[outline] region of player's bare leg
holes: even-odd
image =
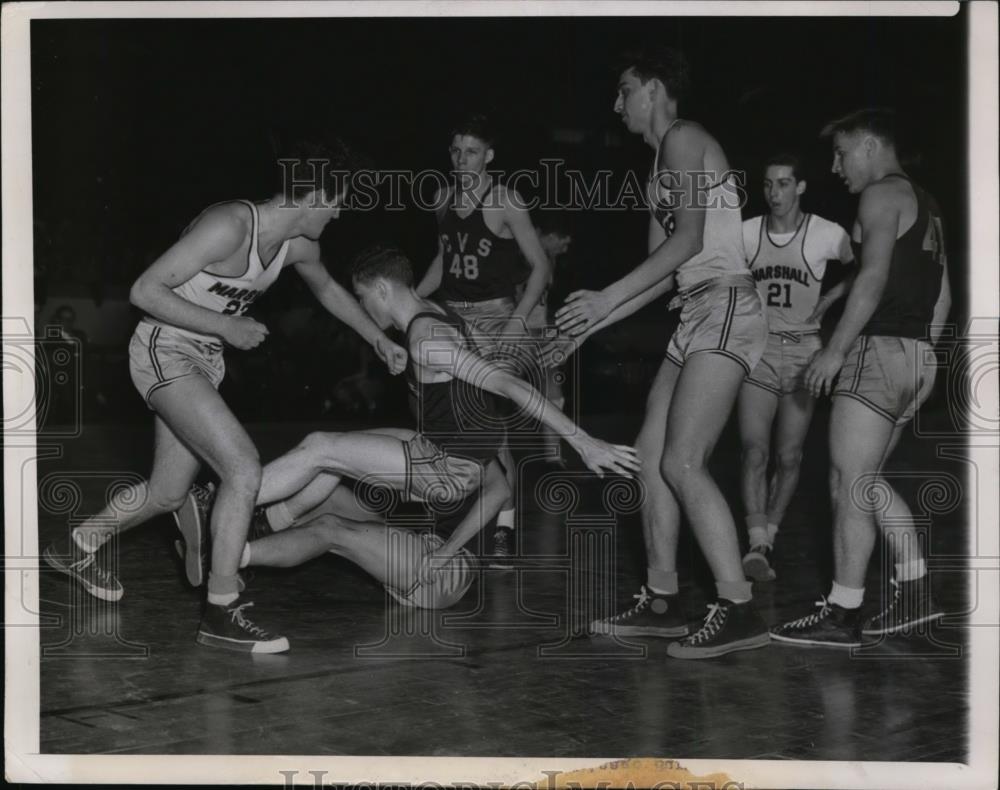
[[[753,606],[751,586],[744,576],[735,524],[727,503],[707,468],[709,458],[732,410],[746,370],[729,356],[712,353],[696,353],[687,358],[676,385],[670,409],[661,466],[662,474],[681,505],[715,578],[719,599],[711,608],[703,626],[691,636],[668,646],[668,655],[677,658],[706,658],[738,650],[764,647],[769,641],[766,626]]]
[[[681,515],[677,500],[660,472],[668,414],[681,367],[665,357],[653,382],[647,399],[644,420],[635,443],[642,465],[639,476],[643,486],[644,497],[641,506],[641,522],[647,557],[646,583],[635,597],[637,604],[613,616],[597,620],[590,624],[591,633],[624,636],[657,636],[669,638],[685,635],[689,629],[680,604],[678,578],[676,567],[676,551]]]
[[[69,542],[56,542],[45,549],[44,556],[47,563],[75,579],[88,593],[104,600],[117,601],[124,595],[124,588],[97,552],[113,537],[160,515],[177,510],[181,505],[200,468],[200,461],[157,414],[154,420],[154,454],[153,467],[149,480],[117,488],[104,508],[75,529]]]
[[[768,529],[768,498],[767,469],[770,456],[771,438],[775,418],[781,398],[775,393],[744,380],[739,393],[737,408],[742,450],[741,488],[746,515],[750,550],[743,558],[744,571],[748,577],[756,581],[767,581],[774,578],[774,572],[770,564],[770,554],[773,538]]]

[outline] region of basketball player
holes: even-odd
[[[393,597],[403,605],[432,609],[448,608],[462,598],[477,575],[474,555],[465,547],[498,512],[510,493],[503,471],[495,458],[486,465],[482,487],[475,502],[449,536],[441,533],[445,520],[436,519],[433,532],[423,533],[390,525],[344,486],[335,487],[327,499],[312,511],[277,529],[273,528],[261,510],[255,514],[239,566],[294,567],[327,552],[340,555],[360,566],[382,584]],[[211,492],[197,486],[192,494],[198,510],[187,509],[187,518],[196,513],[203,520],[211,510]]]
[[[210,206],[189,225],[182,237],[143,273],[131,288],[130,301],[146,314],[133,333],[129,351],[132,381],[155,414],[155,455],[150,480],[120,489],[102,511],[72,531],[70,546],[49,545],[44,554],[46,561],[81,584],[92,595],[107,600],[120,600],[123,586],[97,559],[96,551],[115,535],[180,507],[204,460],[221,479],[211,528],[214,539],[208,585],[208,603],[196,638],[200,644],[253,652],[280,652],[288,649],[287,639],[254,625],[246,610],[250,602],[239,597],[237,567],[261,478],[257,449],[217,392],[225,371],[223,352],[225,345],[244,350],[258,346],[267,338],[267,327],[244,314],[286,267],[293,264],[322,305],[369,341],[382,359],[397,373],[405,366],[405,354],[366,316],[352,297],[329,276],[321,260],[319,238],[328,222],[338,216],[346,191],[317,178],[308,183],[292,181],[267,202],[233,201]],[[329,147],[304,145],[296,152],[297,174],[308,172],[322,178],[316,159],[333,172],[345,173],[352,163],[348,150],[339,143]],[[186,535],[188,580],[201,584],[200,535]]]
[[[951,305],[942,217],[934,199],[906,175],[897,159],[895,119],[891,111],[868,108],[829,123],[823,132],[833,140],[833,170],[860,199],[851,239],[859,267],[842,316],[828,343],[813,359],[806,373],[807,385],[814,395],[833,392],[830,432],[831,471],[830,484],[833,509],[834,579],[831,592],[814,613],[772,629],[772,638],[788,643],[839,646],[859,646],[863,634],[885,635],[944,616],[931,597],[926,567],[909,507],[879,474],[907,423],[931,391],[934,379],[932,344],[938,340]],[[895,558],[894,593],[881,612],[862,623],[861,612],[867,568],[874,546],[879,520]],[[888,507],[878,514],[872,514],[872,487],[891,493]]]
[[[605,443],[586,434],[528,384],[482,354],[465,322],[451,311],[416,294],[410,262],[399,249],[378,246],[359,255],[354,270],[354,289],[363,307],[382,330],[391,325],[405,334],[409,356],[406,370],[412,410],[420,431],[392,428],[346,433],[312,433],[297,447],[264,467],[257,504],[277,503],[266,513],[270,528],[279,532],[320,509],[324,512],[366,521],[338,490],[343,477],[392,487],[409,500],[423,501],[438,509],[467,497],[482,485],[486,466],[497,457],[505,433],[491,393],[507,398],[557,432],[578,452],[586,465],[600,476],[606,471],[629,475],[639,469],[633,448]],[[204,519],[205,498],[194,491],[188,508],[182,510],[181,521]],[[339,494],[340,504],[323,505]],[[452,546],[457,550],[474,532]]]
[[[656,151],[649,186],[650,208],[649,257],[626,276],[599,292],[576,291],[556,314],[560,330],[583,337],[624,318],[667,291],[677,279],[681,319],[648,397],[645,418],[637,442],[646,496],[641,510],[648,565],[646,582],[633,607],[613,617],[593,622],[592,630],[602,633],[681,637],[689,632],[679,601],[676,553],[682,511],[687,517],[716,580],[718,598],[698,631],[668,646],[668,655],[679,658],[706,658],[767,645],[769,631],[752,603],[751,583],[745,579],[733,517],[706,464],[736,400],[740,384],[763,354],[767,331],[760,298],[745,259],[740,208],[744,195],[719,143],[702,126],[678,117],[678,103],[686,97],[690,72],[682,54],[666,47],[630,53],[619,81],[615,107],[629,131],[641,136]]]
[[[435,195],[439,235],[439,250],[416,290],[422,298],[431,295],[469,323],[477,342],[487,355],[513,363],[513,369],[523,371],[539,368],[530,353],[531,344],[517,343],[518,338],[527,335],[526,320],[543,295],[550,279],[550,266],[520,194],[493,180],[486,168],[495,157],[495,136],[487,117],[475,114],[457,124],[451,131],[450,158],[456,182],[446,192]],[[513,494],[498,515],[494,554],[501,563],[511,555],[515,522],[515,467],[510,451],[505,445],[500,456]],[[532,269],[518,302],[513,301],[523,259]]]
[[[820,289],[828,261],[835,260],[845,263],[853,261],[849,238],[841,226],[816,215],[804,213],[799,202],[807,187],[798,157],[780,153],[766,162],[763,186],[769,213],[743,222],[744,243],[751,270],[764,303],[769,329],[765,353],[740,388],[737,408],[743,449],[742,487],[750,549],[742,561],[747,577],[760,582],[776,578],[770,560],[776,534],[797,484],[804,442],[816,402],[805,387],[804,374],[811,357],[822,347],[819,334],[821,314],[834,302],[829,295],[840,296],[846,291],[839,283],[820,305]],[[775,466],[769,485],[766,476],[774,430]]]

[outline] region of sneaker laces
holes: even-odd
[[[254,605],[254,602],[248,602],[236,607],[229,609],[228,612],[233,622],[243,629],[255,636],[266,638],[272,637],[267,631],[250,621],[244,613],[243,610]]]
[[[887,619],[899,604],[902,598],[902,589],[900,583],[895,579],[889,579],[893,589],[891,601],[887,603],[883,610],[873,617],[872,620],[880,620]]]
[[[645,609],[652,597],[648,593],[647,589],[644,584],[640,589],[640,593],[632,596],[637,602],[632,607],[621,613],[612,617],[611,622],[619,622],[635,616]]]
[[[717,634],[726,620],[727,608],[717,603],[708,606],[709,613],[705,618],[703,626],[697,632],[693,634],[684,641],[690,644],[699,644],[711,638]]]
[[[70,570],[79,571],[85,570],[95,563],[96,559],[94,553],[85,553],[82,558],[69,564]],[[99,568],[94,570],[99,571]]]
[[[77,572],[89,569],[91,574],[95,577],[99,583],[109,586],[117,582],[112,573],[104,569],[97,561],[95,553],[85,553],[85,556],[69,565],[70,569]]]
[[[196,485],[192,487],[192,494],[197,504],[202,508],[206,510],[210,509],[215,497],[215,489],[213,484],[210,483],[204,486]]]
[[[801,628],[813,626],[825,619],[830,609],[827,599],[824,597],[820,600],[813,603],[820,610],[786,624],[784,628]]]

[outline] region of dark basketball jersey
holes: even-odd
[[[909,181],[917,199],[917,217],[912,226],[895,242],[886,285],[878,306],[860,334],[915,338],[926,338],[936,302],[940,295],[945,258],[944,235],[940,212],[934,199],[914,182]],[[855,257],[860,261],[861,245],[852,241]]]
[[[422,382],[418,379],[414,356],[411,351],[406,370],[410,409],[417,422],[417,429],[449,454],[472,459],[485,464],[497,455],[505,437],[504,427],[493,395],[458,378],[442,382]],[[415,315],[407,328],[407,348],[410,349],[410,331],[416,319],[427,316],[457,328],[467,349],[475,349],[464,321],[454,313],[445,309],[444,313],[426,311]]]
[[[486,224],[480,198],[470,214],[462,219],[450,204],[439,220],[439,234],[443,252],[441,285],[435,297],[441,300],[475,302],[499,298],[512,298],[520,274],[519,249],[516,240],[503,238],[495,234]],[[492,189],[484,197],[492,194]]]

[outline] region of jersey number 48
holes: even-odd
[[[467,255],[463,257],[456,254],[448,271],[455,277],[459,279],[474,280],[478,279],[478,258],[474,255]]]

